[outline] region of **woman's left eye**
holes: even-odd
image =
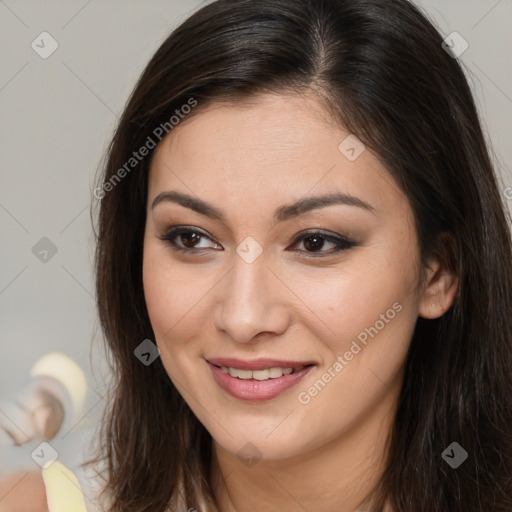
[[[304,246],[305,250],[298,250],[299,257],[320,257],[327,256],[350,248],[356,245],[354,242],[340,235],[334,235],[325,233],[321,231],[316,231],[303,234],[296,238],[290,247],[296,246],[300,243]],[[222,250],[220,245],[215,242],[205,233],[195,228],[182,226],[170,229],[165,235],[159,237],[160,240],[165,241],[170,244],[173,250],[190,253],[211,247],[206,246],[201,247],[199,244],[202,239],[210,240],[214,245],[214,250]],[[326,243],[334,246],[328,251],[324,250]]]
[[[347,238],[340,235],[331,235],[320,231],[303,234],[295,240],[292,246],[300,242],[306,249],[306,251],[300,251],[299,254],[303,258],[304,253],[308,254],[304,257],[309,257],[311,255],[314,257],[322,257],[331,255],[355,246],[355,243]],[[333,245],[332,250],[328,251],[323,250],[326,244],[326,242]],[[318,256],[311,253],[320,253]]]

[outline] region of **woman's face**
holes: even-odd
[[[200,421],[223,449],[235,454],[278,459],[303,454],[359,429],[391,415],[401,385],[403,364],[418,315],[435,292],[426,290],[420,278],[420,257],[412,210],[402,192],[378,159],[347,132],[328,122],[321,105],[314,97],[264,95],[240,104],[217,104],[188,119],[184,119],[156,148],[150,170],[143,267],[145,299],[163,363],[169,377]]]

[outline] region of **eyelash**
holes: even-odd
[[[332,243],[336,244],[337,247],[329,252],[323,251],[316,252],[310,251],[296,250],[299,257],[312,258],[318,258],[327,257],[356,246],[356,243],[345,237],[330,235],[322,231],[317,230],[304,233],[295,239],[292,244],[293,246],[309,238],[318,237]],[[213,241],[208,235],[199,229],[185,226],[172,228],[163,235],[158,238],[171,246],[172,250],[184,253],[195,253],[203,250],[206,248],[185,248],[181,247],[176,243],[175,239],[181,235],[193,233],[197,234],[202,238],[207,238]]]

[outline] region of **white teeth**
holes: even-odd
[[[278,378],[282,376],[283,374],[283,369],[279,368],[271,368],[269,371],[269,377],[272,378]],[[287,368],[286,370],[288,370]]]
[[[270,372],[269,368],[264,370],[252,371],[252,377],[257,380],[268,380],[270,377]]]
[[[237,374],[235,376],[241,379],[250,379],[252,378],[252,374],[253,372],[249,370],[236,370]],[[230,369],[230,376],[231,374],[231,367]]]
[[[260,381],[268,380],[282,377],[284,375],[288,375],[293,373],[293,368],[281,368],[277,367],[261,370],[257,370],[253,371],[249,370],[242,370],[230,367],[223,367],[222,365],[221,370],[233,377],[245,380],[254,379]]]

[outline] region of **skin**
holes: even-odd
[[[163,363],[169,377],[213,438],[214,461],[211,479],[220,512],[276,511],[363,512],[385,465],[385,438],[391,427],[403,376],[403,365],[417,317],[436,318],[450,308],[456,289],[456,278],[434,258],[422,269],[412,209],[390,174],[371,151],[366,149],[355,161],[349,161],[337,147],[350,133],[331,121],[316,96],[262,95],[237,103],[215,103],[182,121],[156,148],[150,168],[147,218],[144,240],[143,278],[146,302]],[[315,362],[315,368],[295,386],[271,400],[253,404],[233,398],[217,385],[205,360],[212,357],[237,357],[248,361],[264,357]],[[359,333],[372,326],[397,302],[402,308],[307,405],[299,402],[298,393],[306,391],[349,349]],[[302,198],[334,192],[349,194],[371,204],[372,210],[346,205],[329,205],[276,224],[273,210]],[[170,201],[150,207],[156,195],[173,189],[205,200],[225,212],[225,224]],[[334,244],[326,240],[316,253],[310,238],[296,241],[299,231],[322,230],[354,240],[355,246],[333,254]],[[188,236],[175,238],[176,243],[197,252],[188,254],[177,252],[160,237],[177,224],[205,230],[206,236],[195,241]],[[261,245],[263,253],[250,264],[237,254],[236,247],[250,235]],[[236,454],[248,443],[257,448],[255,464],[247,464]]]
[[[8,475],[0,475],[0,510],[3,512],[47,512],[48,508],[44,483],[40,471],[20,470],[16,472]]]

